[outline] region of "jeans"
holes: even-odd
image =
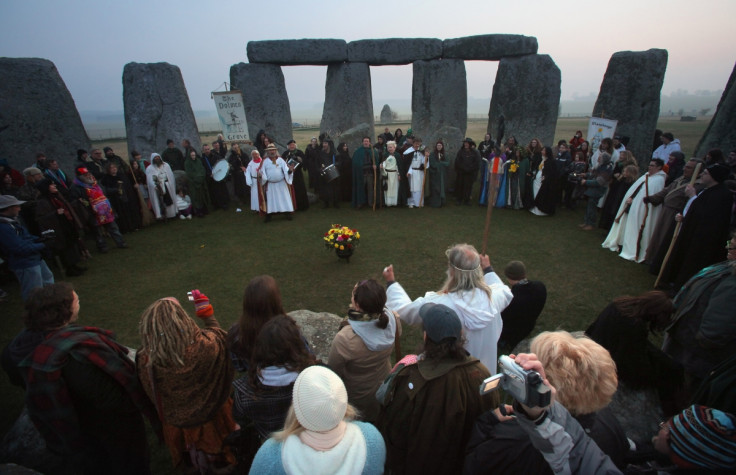
[[[587,207],[585,213],[584,222],[586,225],[595,226],[597,219],[597,204],[601,197],[588,197]]]
[[[125,245],[125,243],[117,225],[114,221],[113,222],[98,226],[97,229],[97,238],[96,238],[98,249],[106,249],[108,248],[107,244],[104,239],[103,226],[107,231],[110,236],[114,241],[119,248]]]
[[[29,295],[33,289],[54,283],[54,277],[52,272],[47,265],[44,260],[41,260],[39,265],[22,269],[14,269],[13,271],[18,279],[21,286],[21,292],[22,300],[26,301]]]

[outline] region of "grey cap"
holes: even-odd
[[[426,303],[419,309],[419,314],[422,319],[424,328],[428,338],[434,342],[439,343],[447,339],[459,340],[462,335],[462,325],[460,320],[455,311],[445,305],[432,303]]]
[[[0,195],[0,210],[5,209],[9,207],[17,205],[21,205],[25,203],[25,201],[21,201],[11,195]]]

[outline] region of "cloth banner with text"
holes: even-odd
[[[212,92],[223,135],[226,141],[230,142],[235,141],[245,141],[250,140],[249,137],[244,107],[241,92],[237,91],[229,91],[225,92]]]
[[[591,151],[594,152],[598,150],[602,140],[605,138],[613,138],[614,136],[618,121],[614,120],[594,117],[591,117],[589,121],[587,140],[589,141]]]

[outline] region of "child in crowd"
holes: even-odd
[[[192,208],[190,195],[186,194],[186,189],[180,188],[177,192],[176,204],[179,217],[183,220],[186,219],[192,220]]]

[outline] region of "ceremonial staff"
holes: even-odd
[[[483,236],[481,256],[482,255],[486,254],[488,236],[489,232],[489,228],[490,222],[493,206],[493,202],[490,198],[495,192],[495,173],[491,173],[492,171],[490,166],[489,169],[489,174],[491,175],[489,179],[489,184],[490,188],[489,193],[489,197],[487,205],[487,210],[486,214],[484,231]]]
[[[676,225],[671,241],[666,254],[661,265],[659,273],[654,285],[654,288],[657,288],[663,275],[666,265],[671,255],[673,249],[683,221],[679,221]],[[689,183],[689,186],[693,186],[699,174],[703,163],[697,163],[694,171]]]

